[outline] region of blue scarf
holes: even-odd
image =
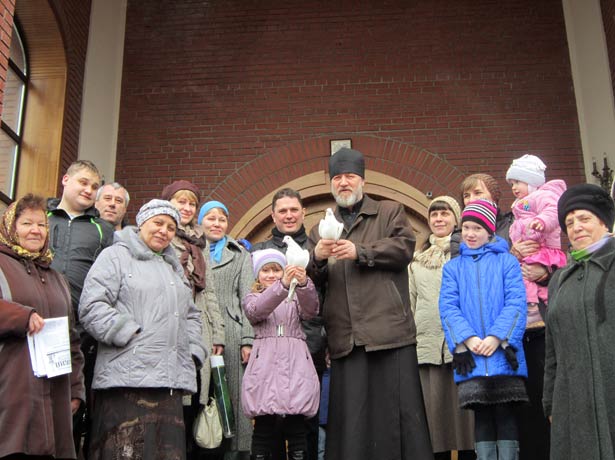
[[[210,257],[212,261],[216,263],[220,263],[224,249],[228,240],[226,236],[215,242],[210,242]],[[209,201],[204,203],[200,209],[198,220],[198,224],[201,224],[205,215],[212,209],[217,208],[222,209],[228,219],[229,215],[229,212],[226,206],[222,203],[218,201]]]

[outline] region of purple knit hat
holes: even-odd
[[[485,228],[490,235],[494,235],[496,228],[497,205],[491,201],[483,200],[477,200],[467,204],[462,213],[461,222],[470,221],[478,224]]]
[[[263,250],[259,250],[252,253],[252,260],[255,279],[258,279],[258,273],[262,267],[269,263],[276,263],[284,269],[286,265],[286,260],[285,255],[281,252],[277,250],[273,249],[265,249]]]

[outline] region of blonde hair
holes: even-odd
[[[192,201],[198,206],[199,202],[199,201],[196,195],[192,191],[184,189],[177,191],[171,198],[171,199],[175,199],[186,198]]]

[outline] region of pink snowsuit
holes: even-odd
[[[535,253],[523,259],[523,263],[532,264],[538,263],[547,267],[560,267],[566,265],[566,257],[561,248],[561,233],[558,220],[557,209],[557,204],[561,194],[567,189],[564,180],[553,180],[546,183],[525,197],[516,200],[512,206],[514,220],[510,227],[509,234],[512,242],[532,240],[540,243],[540,249]],[[528,303],[538,303],[539,298],[546,303],[548,299],[547,287],[539,285],[524,278]],[[530,223],[535,219],[539,219],[544,224],[544,229],[540,232],[529,228]]]

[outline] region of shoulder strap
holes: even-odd
[[[2,294],[1,298],[8,301],[12,301],[12,296],[9,284],[1,268],[0,269],[0,290]]]
[[[12,301],[12,296],[9,284],[1,268],[0,269],[0,284],[1,298],[8,301]],[[0,351],[1,353],[3,346],[4,348],[4,343],[0,340]]]

